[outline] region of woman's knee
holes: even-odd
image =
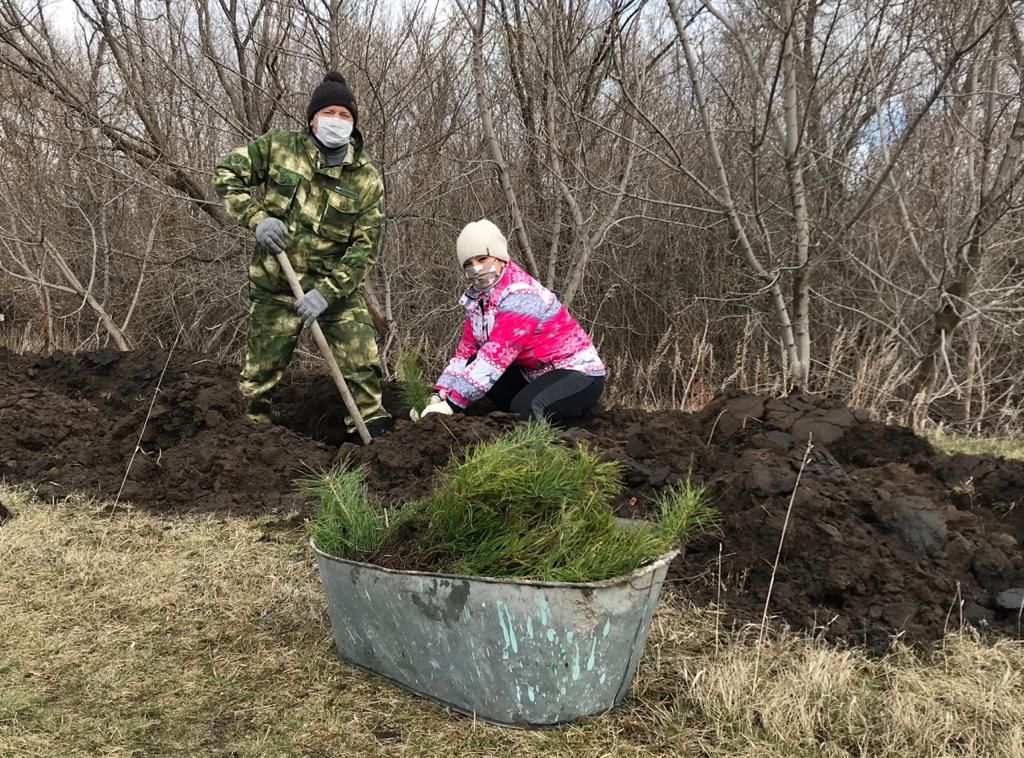
[[[540,421],[545,419],[556,424],[579,417],[594,407],[600,398],[604,387],[603,377],[589,377],[575,372],[560,378],[547,386],[529,385],[514,398],[511,404],[510,411],[524,420]]]
[[[509,405],[509,412],[518,416],[523,420],[528,421],[537,421],[542,420],[545,416],[545,409],[542,403],[539,404],[535,402],[537,398],[534,393],[529,392],[528,388],[519,393],[514,397]]]

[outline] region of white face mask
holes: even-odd
[[[338,148],[348,143],[353,130],[353,122],[347,119],[325,116],[319,116],[315,131],[316,138],[325,146],[329,148]]]
[[[464,267],[464,274],[467,280],[474,289],[482,291],[488,289],[498,281],[500,275],[497,263],[491,262],[480,264],[470,264]]]

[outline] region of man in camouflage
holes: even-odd
[[[372,436],[390,427],[390,418],[381,403],[381,371],[372,322],[361,288],[377,258],[380,233],[384,220],[383,185],[379,174],[363,150],[363,138],[357,129],[358,107],[352,92],[341,75],[331,71],[313,92],[307,111],[307,128],[299,130],[274,130],[233,151],[215,168],[214,186],[231,217],[256,232],[256,247],[249,268],[250,321],[246,360],[239,387],[248,400],[251,417],[269,420],[271,413],[269,394],[281,378],[291,358],[302,328],[317,319]],[[274,255],[286,251],[306,295],[296,301]],[[266,188],[262,202],[250,192],[257,184]],[[346,417],[347,429],[354,438],[354,420]]]

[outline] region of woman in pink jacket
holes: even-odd
[[[463,335],[456,352],[436,384],[436,393],[421,414],[438,413],[448,414],[466,408],[486,395],[498,409],[516,414],[526,420],[546,419],[556,423],[579,416],[597,403],[603,391],[606,371],[590,338],[555,295],[510,260],[505,237],[494,223],[484,219],[468,224],[459,235],[456,246],[458,260],[470,285],[459,302],[467,309]]]

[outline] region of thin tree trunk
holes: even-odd
[[[45,335],[45,346],[44,351],[47,355],[53,351],[55,344],[54,324],[52,304],[49,292],[45,287],[39,285],[40,294],[46,326]]]
[[[551,201],[552,222],[550,244],[547,265],[547,275],[546,286],[550,289],[556,289],[557,268],[559,253],[563,213],[562,202],[557,198],[553,198]]]
[[[541,275],[531,247],[520,208],[498,140],[486,95],[486,85],[483,49],[486,15],[486,0],[477,0],[475,17],[469,8],[460,2],[460,7],[470,24],[472,32],[471,65],[474,83],[475,96],[485,140],[492,161],[496,167],[501,188],[512,217],[515,235],[530,274],[539,279]]]
[[[579,261],[589,258],[590,253],[588,236],[585,232],[585,220],[581,209],[572,190],[565,180],[559,145],[556,140],[554,117],[554,94],[550,93],[546,99],[545,118],[545,131],[550,149],[551,170],[558,184],[562,198],[569,209],[572,219],[574,236],[581,248],[570,270],[566,291],[563,300],[567,307],[571,305],[579,285],[580,274]],[[553,63],[549,63],[546,79],[547,86],[552,89],[555,87]]]
[[[327,6],[328,14],[327,24],[328,28],[328,58],[325,62],[330,70],[338,70],[341,59],[340,53],[341,45],[341,25],[343,21],[343,0],[331,0]]]
[[[970,325],[968,332],[967,367],[967,374],[963,405],[964,422],[974,428],[980,420],[976,421],[974,417],[975,405],[974,401],[976,395],[980,395],[982,391],[983,381],[981,370],[979,330],[979,323],[976,319]]]
[[[697,62],[679,9],[678,0],[668,0],[668,5],[687,64],[688,75],[701,120],[702,129],[710,158],[718,176],[720,189],[713,197],[725,213],[745,261],[756,276],[766,284],[779,324],[779,333],[783,348],[784,358],[791,366],[799,361],[790,315],[779,281],[779,276],[767,272],[755,254],[732,196],[729,180],[717,141],[712,128],[709,111],[697,69]]]
[[[801,129],[797,92],[796,39],[796,10],[791,0],[783,0],[782,7],[785,32],[782,62],[783,70],[783,105],[785,140],[785,164],[793,213],[795,270],[793,284],[793,329],[796,346],[796,362],[790,366],[792,380],[798,385],[806,386],[809,379],[810,355],[810,278],[809,261],[810,231],[802,162]]]

